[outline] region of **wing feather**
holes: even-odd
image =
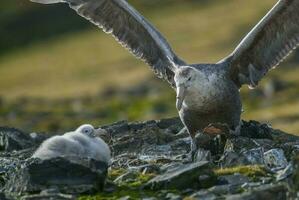
[[[231,67],[230,70],[231,77],[237,85],[247,84],[251,87],[255,87],[268,71],[281,63],[292,51],[298,47],[299,43],[299,0],[279,0],[278,2],[268,13],[248,34],[241,42],[230,56]]]
[[[63,2],[66,3],[80,15],[99,27],[105,32],[113,35],[116,40],[124,47],[126,48],[137,57],[145,61],[153,70],[159,78],[163,78],[169,82],[173,86],[175,85],[173,80],[175,67],[185,64],[185,63],[175,55],[165,38],[140,14],[124,0],[30,0],[39,3],[47,4]]]

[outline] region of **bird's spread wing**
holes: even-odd
[[[256,86],[261,78],[271,69],[278,65],[282,61],[299,45],[299,0],[280,0],[269,12],[251,31],[242,41],[230,56],[231,62],[231,67],[230,69],[231,77],[237,85],[247,84],[252,87]]]
[[[144,18],[132,7],[124,0],[31,0],[31,1],[44,4],[59,3],[61,2],[66,3],[80,15],[99,27],[107,33],[111,33],[119,43],[128,49],[137,57],[142,59],[151,66],[154,71],[160,78],[164,78],[172,85],[174,85],[173,76],[174,78],[174,71],[177,66],[184,64],[184,62],[177,57],[174,53],[164,37]]]

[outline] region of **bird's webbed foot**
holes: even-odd
[[[190,162],[195,162],[196,160],[197,153],[198,147],[196,143],[195,139],[192,138],[191,141],[191,145],[190,150],[191,148],[189,155]]]

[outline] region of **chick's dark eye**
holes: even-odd
[[[191,77],[189,77],[188,80],[189,82],[191,79]]]

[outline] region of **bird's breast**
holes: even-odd
[[[200,83],[196,84],[188,90],[182,106],[188,109],[195,110],[207,111],[216,109],[217,107],[221,107],[227,103],[239,102],[239,92],[237,88],[232,85],[227,81],[217,77],[213,77],[213,78]]]

